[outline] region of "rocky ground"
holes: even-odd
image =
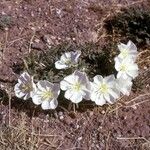
[[[132,24],[137,25],[136,33],[135,28],[129,25],[134,21],[122,14],[121,21],[116,23],[117,16],[126,10],[128,12],[133,8],[142,12],[146,12],[150,9],[150,4],[148,0],[139,1],[137,0],[73,0],[2,0],[0,3],[0,103],[0,149],[5,150],[32,150],[36,149],[43,150],[56,150],[108,150],[150,150],[150,58],[150,47],[149,49],[150,33],[149,29],[150,23],[150,15],[137,13],[143,17],[130,16],[136,22]],[[42,51],[50,50],[54,47],[60,46],[63,42],[77,49],[85,46],[84,53],[89,52],[85,55],[96,53],[100,54],[103,50],[113,52],[117,50],[113,46],[120,42],[127,42],[129,39],[134,41],[138,47],[139,54],[137,62],[140,68],[139,75],[135,80],[133,88],[129,97],[124,96],[113,105],[106,105],[103,107],[98,107],[89,102],[83,102],[75,110],[68,108],[68,104],[62,105],[55,111],[44,111],[33,105],[31,101],[25,101],[18,99],[14,96],[13,87],[17,81],[17,78],[22,71],[25,70],[25,58],[30,56],[31,52],[38,55]],[[88,48],[89,42],[93,47]]]

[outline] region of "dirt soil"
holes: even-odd
[[[63,107],[58,108],[56,111],[42,111],[39,107],[35,107],[30,101],[24,101],[16,98],[12,88],[16,82],[19,75],[23,69],[22,67],[23,59],[26,56],[32,51],[38,52],[53,46],[66,42],[73,44],[80,45],[90,42],[97,44],[101,47],[110,39],[112,40],[114,37],[107,35],[103,26],[104,21],[109,17],[119,12],[122,8],[126,8],[130,6],[143,8],[146,9],[150,5],[149,1],[127,0],[46,0],[1,0],[0,5],[0,103],[0,150],[37,150],[35,149],[44,150],[98,150],[150,150],[150,62],[149,64],[150,49],[146,48],[140,48],[139,51],[138,63],[140,68],[140,73],[138,77],[135,81],[135,85],[129,97],[124,96],[115,104],[111,106],[107,105],[103,107],[98,107],[91,103],[81,103],[75,111]]]

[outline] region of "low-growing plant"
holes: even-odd
[[[122,9],[122,11],[111,17],[105,20],[104,26],[107,31],[108,34],[110,35],[114,34],[118,35],[120,39],[126,38],[124,39],[130,39],[135,42],[138,46],[143,46],[150,45],[150,27],[149,29],[150,23],[150,12],[147,8],[147,10],[141,10],[143,9],[136,7],[137,8],[130,7],[132,8],[128,8]]]
[[[109,51],[105,51],[95,55],[88,55],[88,51],[83,51],[86,49],[79,49],[73,50],[70,45],[65,49],[63,54],[60,55],[62,46],[59,48],[55,48],[48,51],[44,51],[37,55],[38,54],[31,53],[29,58],[26,60],[24,60],[26,68],[26,71],[22,73],[20,77],[18,78],[18,82],[15,86],[15,93],[18,98],[22,98],[25,100],[32,98],[33,103],[37,105],[41,105],[42,109],[46,110],[49,109],[55,109],[58,105],[58,97],[60,93],[60,90],[64,91],[64,97],[72,102],[76,104],[80,102],[84,99],[94,101],[96,104],[101,106],[107,103],[113,104],[121,95],[129,95],[131,90],[132,85],[132,81],[138,74],[138,67],[135,62],[137,55],[137,48],[133,42],[129,41],[127,45],[122,43],[117,46],[120,51],[119,55],[115,57],[114,61],[115,69],[116,70],[114,74],[112,69],[110,69],[110,75],[102,74],[101,70],[107,70],[101,68],[105,68],[106,60],[111,64],[110,55]],[[93,58],[93,67],[91,63]],[[102,63],[100,68],[100,62]]]
[[[0,29],[3,30],[6,28],[8,28],[12,26],[13,24],[13,22],[11,16],[6,15],[2,15],[1,17],[0,15]]]

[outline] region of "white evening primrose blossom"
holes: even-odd
[[[63,81],[60,82],[60,87],[64,92],[65,90],[65,93],[64,97],[69,100],[70,100],[74,103],[78,103],[82,101],[82,99],[84,99],[89,100],[90,98],[90,83],[88,79],[86,74],[82,72],[76,70],[74,73],[64,78]]]
[[[42,80],[38,82],[37,85],[36,91],[34,93],[32,97],[32,100],[34,104],[39,105],[41,104],[42,109],[45,110],[50,109],[54,109],[58,106],[58,102],[57,99],[60,92],[60,88],[59,84],[55,84],[51,83],[50,82],[45,80]]]
[[[124,79],[131,78],[135,79],[134,78],[138,76],[138,65],[135,63],[134,62],[131,58],[127,58],[123,59],[123,60],[117,57],[115,59],[115,68],[118,72],[117,74],[117,78],[123,77],[122,78]]]
[[[95,102],[96,104],[101,106],[105,104],[107,102],[111,104],[113,104],[118,97],[119,99],[120,93],[116,88],[116,83],[114,75],[111,75],[104,78],[100,75],[96,75],[93,82],[91,82],[91,100]]]
[[[63,69],[70,68],[72,66],[76,65],[78,62],[80,54],[81,56],[81,51],[78,51],[74,52],[67,52],[62,55],[60,59],[60,60],[55,62],[55,68],[58,69]]]
[[[22,73],[18,79],[18,83],[16,84],[14,88],[15,94],[18,98],[23,98],[25,100],[30,99],[28,98],[32,97],[32,95],[34,91],[36,88],[36,86],[34,82],[33,81],[33,77],[31,77],[27,72],[23,72],[25,73]]]
[[[120,54],[117,56],[122,59],[123,59],[127,57],[130,57],[135,60],[136,56],[137,58],[137,54],[138,54],[136,45],[131,41],[130,40],[127,44],[127,45],[122,43],[118,45],[118,49],[120,50]]]
[[[116,88],[124,95],[130,96],[129,95],[131,91],[132,85],[133,84],[131,80],[131,78],[126,79],[126,80],[121,77],[117,79],[116,80]]]

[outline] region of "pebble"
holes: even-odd
[[[31,46],[32,49],[41,50],[45,49],[44,48],[44,45],[40,43],[33,43]]]
[[[59,117],[61,121],[62,120],[64,119],[64,116],[61,116]]]
[[[78,138],[78,141],[81,141],[82,140],[82,136]]]

